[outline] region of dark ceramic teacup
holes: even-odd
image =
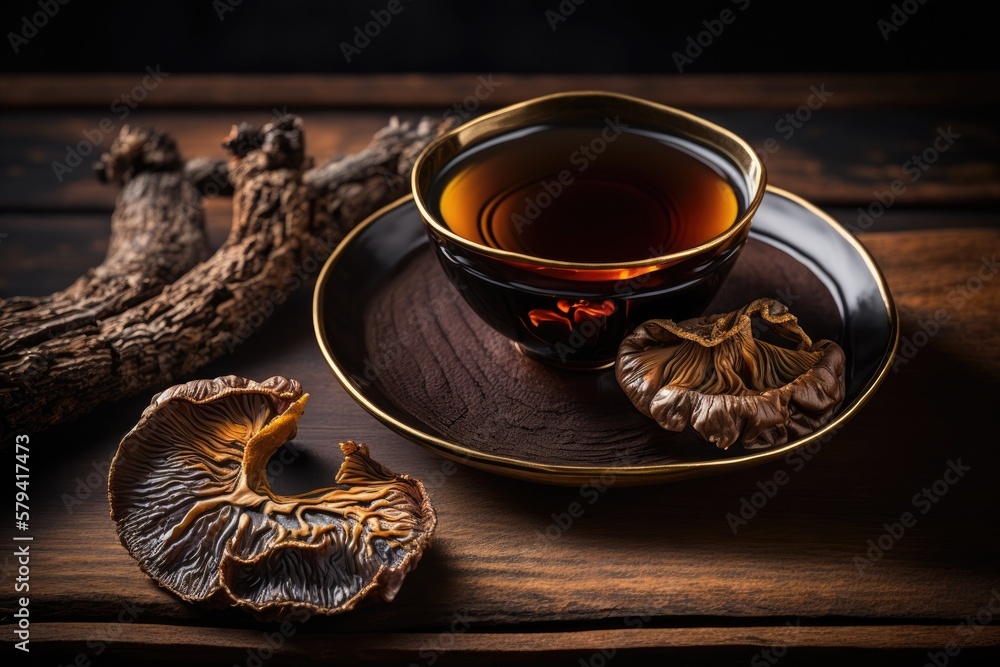
[[[528,356],[563,368],[592,369],[612,365],[620,342],[634,327],[651,318],[685,319],[700,314],[719,288],[748,237],[752,218],[765,192],[765,168],[751,146],[731,132],[688,113],[633,97],[603,92],[572,92],[537,98],[482,116],[439,137],[419,155],[412,172],[412,191],[434,249],[447,275],[475,312]],[[713,228],[703,218],[711,212]]]

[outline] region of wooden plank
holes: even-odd
[[[89,269],[99,264],[105,256],[110,232],[110,212],[84,213],[67,211],[53,214],[18,213],[0,213],[0,296],[41,296],[63,289]],[[232,221],[231,199],[217,198],[205,201],[206,225],[210,245],[217,248],[228,234]]]
[[[40,296],[63,289],[88,269],[99,264],[106,252],[110,227],[110,215],[75,214],[68,216],[20,216],[0,215],[0,294],[7,296],[21,295]]]
[[[83,213],[67,211],[56,213],[0,213],[0,257],[0,296],[39,296],[63,289],[84,272],[102,261],[107,247],[107,238],[110,231],[110,213]],[[835,207],[826,210],[850,230],[889,232],[951,228],[994,228],[1000,226],[1000,209],[891,209],[869,225],[865,219],[859,220],[858,210]],[[232,218],[231,202],[228,197],[205,199],[207,230],[211,247],[218,247],[228,234]]]
[[[490,106],[502,106],[541,95],[570,90],[607,90],[641,97],[684,108],[775,109],[795,108],[804,102],[811,86],[825,84],[839,93],[829,101],[830,108],[890,108],[908,111],[918,108],[953,106],[957,102],[966,107],[993,108],[1000,102],[996,71],[881,74],[800,73],[792,74],[570,75],[529,75],[500,73],[428,75],[415,74],[333,75],[307,74],[219,74],[201,75],[172,73],[142,98],[146,108],[267,107],[277,100],[294,107],[331,107],[340,108],[403,107],[448,108],[472,95],[488,96]],[[145,72],[131,74],[61,75],[0,75],[0,108],[90,107],[103,108],[142,84]],[[479,77],[489,82],[490,92]]]
[[[882,216],[870,219],[862,215],[867,207],[848,208],[832,206],[828,206],[823,209],[854,234],[863,237],[868,232],[930,231],[948,229],[994,228],[1000,226],[1000,209],[986,207],[982,208],[951,209],[945,208],[895,208],[887,210]]]
[[[88,658],[104,655],[102,660],[165,661],[181,659],[198,664],[223,664],[248,660],[255,657],[270,664],[348,661],[354,662],[415,660],[422,664],[544,664],[576,658],[587,664],[606,664],[609,659],[647,658],[651,655],[684,655],[697,648],[696,657],[741,657],[743,664],[757,655],[760,664],[768,664],[767,657],[795,664],[798,659],[814,658],[820,648],[824,657],[844,650],[878,652],[883,658],[942,652],[950,644],[965,658],[997,654],[996,646],[1000,645],[1000,628],[987,626],[961,633],[952,625],[838,626],[761,626],[726,628],[641,628],[642,619],[632,619],[633,628],[565,632],[513,633],[480,632],[457,623],[453,633],[309,633],[309,626],[274,626],[255,630],[208,628],[137,623],[33,623],[31,645],[34,654],[71,656],[76,653]]]
[[[116,194],[115,188],[98,183],[90,166],[110,144],[123,124],[130,123],[161,127],[170,131],[177,140],[184,156],[227,157],[221,145],[233,125],[243,122],[262,124],[275,116],[269,106],[252,112],[246,110],[223,112],[184,113],[134,112],[123,118],[106,109],[103,113],[90,112],[22,113],[0,116],[0,147],[0,173],[5,177],[0,183],[0,210],[40,210],[111,211]],[[318,159],[329,159],[341,154],[360,150],[370,142],[373,133],[385,125],[390,114],[329,112],[322,115],[322,119],[306,116],[310,129],[307,133],[307,150]]]
[[[770,183],[783,187],[822,205],[863,206],[877,211],[881,201],[891,201],[894,207],[995,205],[1000,199],[1000,135],[994,129],[993,114],[979,111],[913,110],[902,116],[896,112],[820,109],[797,130],[785,123],[785,112],[708,110],[701,114],[741,135],[764,157]],[[16,112],[0,114],[0,200],[0,210],[50,211],[59,210],[111,210],[115,189],[97,183],[88,165],[108,146],[123,120],[106,111]],[[159,126],[172,132],[185,156],[224,157],[220,144],[232,124],[244,121],[260,123],[271,117],[270,104],[252,112],[245,110],[186,112],[136,110],[124,122]],[[307,150],[319,162],[363,147],[388,119],[389,112],[351,112],[305,111]],[[948,127],[961,136],[941,154],[932,145]],[[924,170],[916,166],[913,156],[924,154],[937,158]],[[82,150],[87,152],[78,163],[72,157]],[[403,117],[418,118],[420,113],[409,111]],[[68,172],[58,165],[77,165]],[[96,148],[88,141],[88,136],[99,142]],[[300,112],[293,104],[287,110]]]
[[[293,450],[274,471],[276,489],[299,493],[326,483],[341,462],[335,442],[350,438],[370,443],[374,456],[392,469],[424,479],[440,517],[434,544],[392,604],[374,604],[336,618],[310,621],[317,631],[411,631],[446,628],[460,611],[478,626],[541,627],[554,622],[589,622],[645,615],[660,619],[855,619],[850,622],[928,620],[947,625],[983,611],[1000,585],[1000,516],[992,511],[1000,452],[993,444],[1000,420],[992,406],[1000,373],[1000,339],[995,314],[1000,308],[1000,283],[987,260],[1000,248],[1000,233],[995,228],[866,234],[861,237],[883,266],[902,314],[905,359],[856,418],[818,451],[730,475],[649,488],[617,488],[597,482],[588,489],[553,488],[505,479],[450,464],[391,433],[351,401],[324,366],[311,331],[308,294],[300,294],[233,354],[198,373],[203,377],[235,373],[258,379],[281,373],[299,379],[312,397]],[[234,611],[210,612],[181,603],[150,581],[117,543],[104,494],[105,472],[120,437],[137,419],[149,395],[105,407],[77,422],[32,435],[33,487],[39,498],[32,508],[32,618],[37,621],[105,621],[118,615],[125,603],[139,605],[142,624],[183,619],[188,623],[245,627],[249,617]],[[913,500],[958,461],[972,468],[931,501]],[[752,498],[763,503],[734,535],[729,518]],[[898,539],[883,534],[909,510],[918,521]],[[564,515],[574,501],[583,505],[584,514],[567,523]],[[11,576],[10,556],[0,566],[4,580]],[[780,488],[769,486],[780,472],[789,478]],[[9,612],[13,602],[5,592],[0,607]],[[886,548],[869,553],[869,540]]]

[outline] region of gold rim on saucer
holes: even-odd
[[[862,259],[878,289],[888,319],[887,324],[891,343],[856,397],[831,422],[812,434],[773,448],[735,457],[702,461],[635,466],[555,465],[485,453],[433,435],[398,420],[369,399],[350,378],[328,343],[324,322],[325,287],[332,269],[351,246],[352,240],[387,213],[411,203],[413,196],[406,196],[383,208],[358,225],[339,245],[325,263],[318,277],[313,300],[314,329],[322,353],[341,385],[356,402],[381,422],[407,439],[450,459],[490,472],[525,480],[562,485],[577,485],[585,483],[596,475],[613,475],[617,486],[659,483],[715,474],[749,467],[779,459],[791,452],[818,441],[826,440],[856,414],[885,379],[898,348],[899,332],[898,314],[884,276],[866,248],[831,217],[804,199],[779,188],[767,186],[768,193],[791,201],[818,217],[844,239]]]

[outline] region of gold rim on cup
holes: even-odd
[[[766,170],[758,155],[748,143],[730,131],[692,114],[670,107],[627,95],[598,91],[579,91],[553,94],[532,99],[483,115],[447,132],[432,142],[418,155],[411,172],[411,188],[416,206],[423,220],[436,234],[460,246],[480,254],[511,262],[560,269],[599,271],[612,271],[661,266],[703,253],[723,244],[732,237],[746,231],[763,198],[766,188]],[[627,262],[589,263],[547,259],[487,246],[458,235],[432,213],[426,196],[435,178],[446,165],[463,152],[487,140],[531,125],[550,124],[555,120],[590,114],[623,115],[623,108],[628,110],[628,120],[646,129],[695,141],[731,161],[748,181],[749,202],[739,218],[725,231],[703,244],[677,252]]]

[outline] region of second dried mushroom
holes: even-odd
[[[437,519],[421,482],[389,471],[370,457],[366,446],[350,442],[340,443],[345,458],[332,487],[284,497],[271,490],[266,471],[268,460],[278,447],[294,436],[307,396],[296,381],[277,376],[260,383],[232,376],[177,385],[156,396],[136,427],[122,440],[108,476],[111,511],[121,541],[147,574],[188,602],[244,608],[265,619],[282,619],[297,611],[330,615],[351,609],[364,598],[377,594],[391,601],[407,573],[415,567],[429,541]]]
[[[690,425],[707,440],[725,450],[739,441],[749,450],[784,444],[790,436],[799,438],[819,428],[833,417],[845,394],[845,354],[834,341],[824,340],[813,343],[784,305],[772,299],[760,299],[736,311],[682,321],[652,320],[640,326],[622,342],[616,365],[617,381],[637,408],[669,431],[680,431]],[[797,344],[794,348],[781,347],[754,337],[753,321],[758,320],[780,336]]]

